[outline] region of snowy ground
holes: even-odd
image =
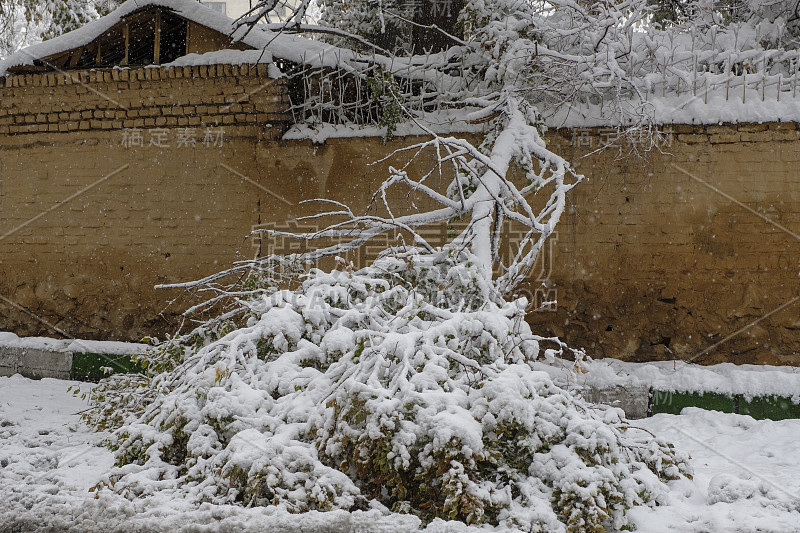
[[[400,515],[385,516],[377,511],[352,513],[313,513],[297,516],[274,510],[205,505],[199,508],[166,497],[132,502],[103,490],[96,496],[89,490],[113,463],[111,452],[98,445],[104,436],[92,433],[80,423],[78,413],[87,405],[67,392],[70,382],[48,379],[34,381],[15,376],[0,379],[0,533],[24,531],[270,531],[334,532],[345,531],[401,533],[422,530],[418,519]],[[756,421],[747,416],[688,409],[678,416],[660,415],[634,423],[675,443],[678,447],[690,453],[696,474],[693,481],[672,482],[670,500],[660,508],[637,508],[631,513],[641,532],[800,532],[800,420]],[[456,523],[434,522],[425,531],[456,533],[472,529]]]

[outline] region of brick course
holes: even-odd
[[[46,131],[115,130],[133,126],[108,120],[145,117],[145,121],[133,127],[156,127],[178,124],[179,117],[202,117],[195,125],[234,124],[257,122],[285,125],[290,121],[288,93],[284,79],[268,78],[265,64],[256,68],[249,66],[231,66],[227,69],[211,67],[176,67],[142,68],[132,70],[76,71],[53,74],[0,77],[0,101],[4,103],[0,116],[0,134],[30,134]],[[260,114],[249,121],[243,114],[244,109]],[[195,103],[213,102],[219,105],[195,107]],[[48,127],[50,123],[59,123],[53,130]],[[92,119],[99,121],[81,124]]]

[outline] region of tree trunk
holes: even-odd
[[[459,15],[464,6],[464,0],[411,0],[414,7],[414,22],[420,26],[414,26],[412,33],[413,52],[417,54],[427,51],[438,52],[457,44],[444,33],[434,28],[422,27],[434,25],[448,34],[461,38],[464,34],[457,24]]]

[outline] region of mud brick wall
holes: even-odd
[[[178,290],[155,290],[154,284],[197,279],[275,246],[246,236],[254,227],[298,227],[293,220],[315,208],[297,204],[306,198],[329,197],[363,208],[392,162],[369,164],[415,139],[399,138],[383,146],[379,138],[332,139],[323,144],[279,140],[290,119],[286,86],[257,68],[228,66],[104,71],[0,79],[0,328],[24,335],[40,334],[139,341],[145,335],[164,335],[179,325],[179,312],[195,300]],[[556,296],[558,305],[528,315],[536,332],[557,334],[594,357],[610,356],[638,360],[682,358],[702,363],[720,362],[800,364],[800,133],[796,124],[774,123],[711,126],[669,125],[664,145],[643,158],[620,157],[616,148],[586,156],[609,138],[603,130],[549,132],[549,148],[569,158],[588,179],[574,190],[555,237],[523,289],[538,305]],[[427,169],[431,161],[426,155],[415,168]]]
[[[224,65],[122,69],[110,69],[29,75],[9,76],[0,80],[0,135],[163,127],[167,128],[253,125],[257,124],[273,126],[287,123],[291,118],[288,108],[288,93],[284,81],[268,78],[266,64],[248,66]]]
[[[558,296],[557,312],[530,314],[531,322],[586,349],[593,357],[617,357],[630,360],[684,359],[707,364],[718,362],[800,364],[800,131],[795,123],[700,126],[685,125],[663,126],[669,133],[662,151],[654,150],[642,158],[620,158],[618,149],[582,158],[605,141],[603,130],[553,132],[549,148],[576,162],[578,170],[589,178],[572,192],[572,206],[561,220],[544,284]]]

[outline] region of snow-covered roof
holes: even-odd
[[[332,66],[352,58],[353,52],[324,43],[307,39],[302,37],[278,33],[257,27],[248,32],[244,27],[237,29],[234,20],[201,4],[195,0],[128,0],[108,15],[64,35],[28,47],[17,52],[0,62],[0,77],[5,76],[9,68],[20,66],[33,66],[35,61],[90,44],[127,17],[148,7],[159,7],[168,9],[184,19],[232,37],[234,42],[238,42],[258,50],[267,50],[259,62],[264,62],[273,59],[280,59],[317,66],[321,65]]]

